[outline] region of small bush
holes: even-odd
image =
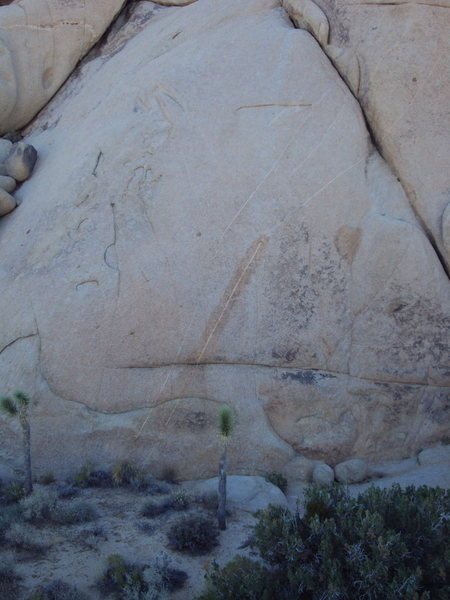
[[[49,471],[45,473],[39,478],[38,482],[43,485],[49,485],[55,482],[55,478],[53,473]]]
[[[18,549],[33,553],[43,552],[47,547],[42,541],[42,536],[39,532],[32,529],[29,524],[21,523],[13,523],[7,531],[5,532],[4,537],[7,542]]]
[[[23,486],[18,482],[12,482],[5,485],[2,490],[2,493],[6,504],[11,504],[21,502],[19,501],[25,497],[25,492]]]
[[[199,515],[184,517],[173,524],[167,535],[170,546],[174,549],[196,555],[205,554],[212,550],[218,543],[219,530],[216,524],[212,519]]]
[[[108,536],[106,531],[102,525],[96,524],[95,526],[83,528],[79,533],[77,539],[85,548],[93,550],[98,549],[100,544],[108,540]]]
[[[217,600],[221,599],[234,600],[274,600],[276,597],[272,593],[268,584],[268,569],[256,561],[242,556],[236,556],[222,570],[214,560],[206,576],[208,590],[197,599],[199,600]]]
[[[278,472],[270,472],[272,473],[268,473],[265,477],[265,480],[271,483],[276,486],[284,493],[286,493],[287,489],[288,483],[287,479],[280,473]]]
[[[55,580],[45,585],[39,586],[34,589],[28,599],[29,600],[87,600],[87,596],[75,587],[59,580]]]
[[[126,486],[138,487],[144,483],[144,478],[142,473],[138,467],[128,461],[122,461],[113,465],[112,473],[112,477],[115,485],[121,487],[128,487]]]
[[[252,600],[258,598],[293,600],[303,598],[309,600],[330,599],[355,600],[444,600],[448,597],[450,549],[447,543],[450,533],[450,492],[438,488],[412,487],[402,489],[397,485],[389,489],[370,488],[356,498],[351,498],[344,489],[336,486],[327,490],[311,487],[306,493],[305,515],[293,514],[281,507],[271,507],[260,512],[253,545],[259,552],[260,561],[236,561],[223,569],[215,568],[209,576],[210,588],[201,600]]]
[[[192,501],[192,497],[184,490],[180,490],[171,494],[168,499],[168,503],[171,508],[178,511],[186,510],[190,506]]]
[[[120,600],[126,600],[133,599],[140,600],[147,588],[144,577],[142,566],[136,564],[128,563],[120,554],[113,554],[108,557],[106,570],[99,584],[100,591],[104,594],[113,594]]]
[[[83,523],[92,521],[98,518],[98,513],[95,507],[87,501],[74,501],[64,505],[58,505],[53,512],[52,520],[56,523],[63,525],[69,525]]]
[[[114,486],[114,481],[112,473],[108,471],[102,470],[94,470],[89,473],[87,480],[87,486],[97,488],[110,488]]]
[[[169,557],[164,554],[155,558],[150,565],[140,565],[127,562],[121,555],[115,554],[108,557],[106,570],[99,584],[100,591],[107,595],[112,595],[119,600],[164,600],[168,597],[167,592],[182,588],[187,578],[187,574],[183,571],[171,568]]]
[[[74,484],[78,487],[83,488],[87,488],[89,485],[89,479],[90,475],[93,470],[93,465],[89,462],[83,465],[78,473],[74,475],[73,480]]]
[[[140,514],[145,517],[152,518],[160,515],[168,511],[171,507],[167,500],[158,502],[152,501],[146,502],[142,508]]]
[[[57,493],[53,490],[38,488],[33,491],[29,496],[20,501],[20,505],[22,509],[24,519],[33,522],[38,522],[50,519],[55,508],[57,500]]]

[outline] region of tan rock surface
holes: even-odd
[[[324,48],[350,86],[360,102],[380,150],[400,180],[418,220],[433,240],[450,270],[450,234],[442,217],[449,204],[450,174],[449,162],[450,150],[450,122],[448,109],[450,97],[450,0],[420,2],[376,0],[365,2],[357,0],[316,0],[328,19],[330,28],[329,45]],[[294,4],[301,0],[282,0]]]
[[[310,33],[294,29],[276,0],[203,0],[181,9],[140,6],[138,34],[117,46],[113,39],[68,82],[27,132],[41,159],[32,176],[16,194],[22,205],[0,223],[1,288],[0,309],[0,377],[6,390],[20,386],[35,395],[33,440],[36,465],[52,464],[56,472],[69,472],[93,456],[105,464],[124,457],[143,462],[156,471],[169,463],[183,479],[215,475],[219,451],[215,416],[224,401],[233,407],[238,421],[230,449],[230,472],[250,473],[281,469],[298,454],[333,464],[347,458],[402,458],[447,433],[449,285],[440,261],[416,219],[401,185],[371,144],[359,106]],[[10,443],[0,454],[12,461]]]
[[[0,134],[25,126],[48,101],[72,72],[78,62],[101,36],[126,0],[19,0],[13,4],[2,8],[0,14]]]

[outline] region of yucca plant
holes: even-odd
[[[219,470],[218,501],[218,509],[217,513],[219,529],[226,530],[226,488],[227,466],[227,453],[228,445],[233,429],[233,415],[229,406],[225,405],[220,408],[218,428],[222,444],[222,454],[220,459]]]
[[[17,417],[22,428],[23,440],[24,465],[25,471],[24,492],[27,496],[33,491],[32,480],[31,454],[30,431],[30,426],[28,420],[28,410],[30,403],[30,396],[21,390],[16,390],[10,395],[4,395],[0,397],[0,410],[5,414],[12,417]]]

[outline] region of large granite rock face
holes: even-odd
[[[2,8],[0,14],[0,134],[22,127],[28,123],[49,100],[71,73],[78,62],[101,36],[125,2],[127,0],[20,0]]]
[[[224,401],[234,408],[237,424],[230,448],[230,472],[280,470],[298,454],[333,464],[355,456],[368,459],[402,457],[442,437],[448,429],[445,416],[449,406],[448,338],[450,290],[443,267],[414,214],[402,186],[372,145],[359,104],[309,32],[295,29],[276,0],[200,0],[184,8],[163,8],[143,2],[131,22],[71,79],[29,129],[27,139],[41,156],[33,175],[15,195],[22,205],[0,221],[0,380],[5,391],[19,386],[33,394],[33,444],[36,467],[66,473],[90,458],[101,464],[128,457],[157,471],[170,464],[182,479],[215,475],[221,446],[216,433],[217,412]],[[18,439],[12,425],[4,423],[1,456],[13,464]]]
[[[362,106],[376,141],[384,156],[400,180],[421,225],[427,232],[450,271],[450,171],[449,167],[450,145],[450,122],[448,110],[450,94],[450,0],[435,1],[429,0],[415,3],[404,0],[375,0],[368,2],[353,0],[316,0],[328,18],[330,35],[327,53],[334,59],[341,73],[346,77]],[[292,2],[301,0],[282,0]]]

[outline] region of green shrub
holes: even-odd
[[[265,477],[265,480],[271,483],[276,486],[284,493],[286,493],[287,489],[288,483],[287,479],[280,473],[278,472],[270,472],[272,473],[268,473]]]
[[[22,484],[15,482],[11,482],[3,487],[2,492],[5,500],[7,504],[18,503],[21,499],[25,497],[25,492]]]
[[[39,586],[33,590],[28,600],[87,600],[87,596],[75,587],[59,580],[55,580],[45,585]]]
[[[188,509],[192,502],[192,497],[184,490],[180,490],[175,492],[174,492],[169,496],[168,501],[169,507],[177,511],[182,511]]]
[[[199,600],[217,600],[222,598],[232,600],[275,600],[276,596],[272,596],[272,591],[268,585],[270,581],[268,569],[256,561],[243,556],[237,556],[221,570],[214,560],[211,569],[206,575],[206,579],[208,583],[208,591],[200,596]]]
[[[112,477],[115,485],[119,487],[132,487],[139,488],[145,486],[145,480],[144,476],[138,467],[128,461],[122,461],[114,464],[112,471]]]
[[[263,561],[259,566],[253,561],[236,561],[222,570],[216,567],[209,575],[210,588],[202,600],[251,600],[256,597],[280,600],[318,599],[367,600],[447,600],[450,581],[450,549],[448,542],[450,531],[450,493],[439,488],[409,487],[403,490],[398,485],[386,490],[371,487],[354,499],[343,489],[337,486],[327,490],[311,487],[306,493],[306,515],[292,514],[284,508],[272,506],[259,513],[259,520],[255,528],[254,545]]]
[[[106,595],[113,595],[118,600],[162,600],[167,597],[167,593],[183,586],[187,578],[187,573],[171,568],[169,559],[166,554],[155,558],[150,565],[140,565],[127,562],[121,555],[115,554],[108,557],[106,570],[99,584],[100,591]]]
[[[102,488],[110,488],[114,486],[114,482],[112,473],[108,471],[102,470],[92,470],[89,474],[87,480],[87,487]]]
[[[84,488],[89,487],[89,481],[90,475],[93,470],[93,466],[90,461],[82,466],[79,472],[74,475],[73,479],[74,483],[77,487]]]
[[[63,525],[69,525],[83,523],[92,521],[98,518],[98,513],[95,507],[91,503],[84,501],[73,501],[64,505],[60,504],[53,510],[52,520],[56,523]]]
[[[25,520],[33,522],[38,522],[50,519],[55,508],[58,496],[56,491],[47,489],[37,488],[28,496],[20,501],[20,504]]]
[[[215,522],[210,518],[199,515],[193,515],[182,518],[173,524],[167,535],[170,546],[174,549],[196,555],[205,554],[212,550],[218,543],[219,530]]]

